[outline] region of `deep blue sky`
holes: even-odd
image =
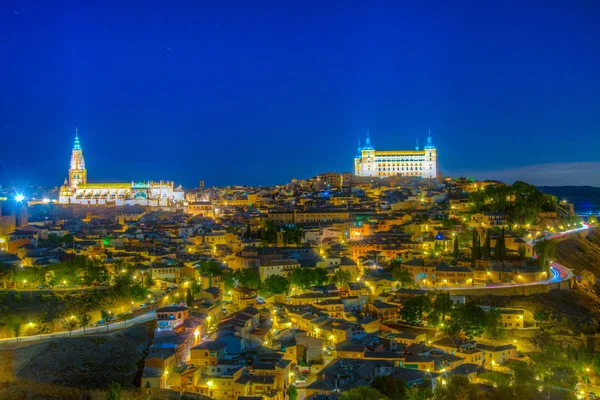
[[[418,135],[422,142],[430,125],[439,150],[441,170],[448,173],[476,173],[482,178],[507,171],[506,179],[519,178],[524,166],[547,172],[565,165],[585,184],[600,164],[600,5],[597,1],[405,2],[290,2],[162,1],[118,2],[87,5],[82,2],[5,1],[0,2],[0,182],[60,184],[66,174],[76,125],[79,129],[90,181],[172,179],[189,186],[204,178],[207,185],[281,183],[331,170],[351,170],[357,142],[369,128],[374,146],[383,149],[412,148]],[[565,183],[564,174],[557,180],[550,174],[551,183]],[[580,170],[576,161],[588,166]]]

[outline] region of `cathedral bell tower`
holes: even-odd
[[[87,184],[87,172],[85,167],[85,163],[81,147],[78,136],[78,130],[76,127],[76,135],[71,158],[69,172],[69,185],[72,190],[74,190],[81,184]]]

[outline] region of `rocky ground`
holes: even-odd
[[[0,399],[95,399],[95,391],[103,392],[111,382],[118,382],[132,397],[122,397],[135,399],[139,390],[135,390],[135,380],[146,351],[151,342],[150,331],[151,327],[144,325],[138,325],[110,335],[67,338],[16,348],[0,349],[0,361],[2,368],[0,382]]]
[[[559,241],[556,253],[557,261],[571,269],[576,275],[580,275],[585,271],[593,273],[597,278],[600,277],[600,233],[599,229],[593,229],[588,231],[587,237],[576,235]]]

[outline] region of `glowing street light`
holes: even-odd
[[[15,199],[16,202],[22,202],[25,198],[26,197],[22,194],[16,194]]]

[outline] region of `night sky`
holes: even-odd
[[[422,145],[430,126],[439,152],[441,170],[448,174],[476,174],[477,178],[526,179],[538,184],[600,184],[600,3],[596,1],[529,1],[375,2],[241,1],[144,1],[128,3],[44,1],[0,1],[0,180],[6,185],[60,185],[66,174],[76,126],[79,130],[90,181],[172,180],[193,187],[203,178],[207,185],[287,183],[292,178],[306,178],[325,171],[350,171],[358,142],[370,129],[372,142],[377,149],[412,149],[418,136]]]

